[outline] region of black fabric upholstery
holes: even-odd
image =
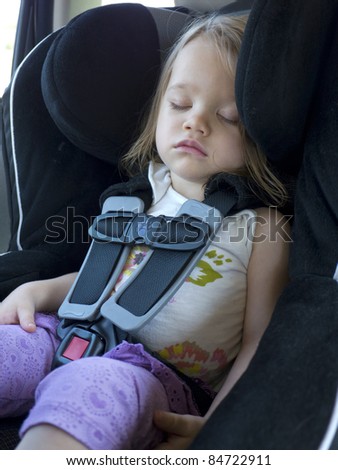
[[[338,6],[336,2],[312,0],[308,2],[294,1],[274,2],[270,0],[257,0],[250,16],[239,61],[236,82],[236,97],[241,117],[248,131],[264,150],[273,164],[296,174],[302,166],[298,181],[298,191],[295,199],[296,211],[294,230],[295,247],[291,261],[291,277],[310,273],[333,277],[338,259],[337,229],[338,225],[338,196],[336,179],[330,177],[335,171],[337,158],[336,151],[338,143],[336,129],[338,114],[335,104],[338,100],[338,69],[336,65],[338,50],[337,26]]]
[[[0,295],[1,299],[25,280],[36,278],[41,274],[51,277],[58,273],[72,270],[80,265],[88,246],[84,237],[90,216],[97,214],[99,207],[97,200],[101,191],[114,177],[114,168],[104,162],[100,163],[74,146],[61,134],[52,121],[42,98],[40,85],[41,67],[48,49],[55,36],[52,35],[43,42],[27,59],[21,66],[3,98],[4,118],[4,156],[8,182],[11,225],[11,239],[8,253],[0,257]],[[83,224],[75,224],[75,218]]]
[[[19,427],[22,421],[22,418],[9,418],[0,420],[0,450],[12,450],[16,447],[19,442],[19,435],[18,433]]]
[[[328,2],[309,1],[305,2],[293,2],[292,7],[288,1],[256,0],[250,14],[239,60],[236,81],[236,98],[241,118],[251,137],[258,142],[270,161],[291,172],[297,172],[302,162],[303,154],[302,150],[310,111],[315,91],[320,84],[321,76],[321,65],[326,56],[334,26],[330,20],[332,9]],[[323,35],[323,24],[329,28]]]
[[[69,23],[57,37],[51,47],[44,63],[41,76],[42,90],[46,106],[55,122],[67,138],[80,149],[110,163],[116,163],[121,152],[129,147],[143,109],[153,91],[159,70],[160,62],[159,40],[156,25],[148,9],[140,5],[121,5],[101,7],[87,11]]]
[[[8,253],[0,257],[0,300],[17,286],[28,280],[52,277],[79,269],[89,245],[88,228],[93,217],[100,212],[99,197],[103,190],[120,179],[117,167],[118,159],[132,140],[136,125],[155,85],[160,65],[159,41],[155,21],[145,6],[130,4],[109,6],[91,10],[77,17],[65,27],[47,38],[37,46],[21,65],[4,96],[4,157],[8,181],[12,234]]]
[[[224,14],[236,13],[243,14],[249,13],[252,6],[254,0],[236,0],[221,8],[220,9],[219,11]]]

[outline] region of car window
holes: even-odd
[[[13,50],[15,39],[16,28],[20,6],[20,0],[12,0],[8,2],[0,2],[0,79],[0,96],[2,96],[4,90],[10,80],[12,64]]]
[[[175,3],[174,0],[146,0],[134,1],[127,0],[123,1],[119,0],[112,0],[114,1],[108,0],[102,0],[101,4],[104,5],[118,3],[140,3],[146,6],[155,7],[173,7]]]

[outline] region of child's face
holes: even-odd
[[[238,112],[236,106],[234,92],[234,81],[223,66],[215,49],[209,42],[199,36],[186,45],[179,53],[173,67],[171,78],[166,91],[161,102],[156,132],[156,145],[160,157],[170,170],[174,189],[184,195],[201,199],[203,195],[203,185],[216,173],[236,170],[243,166],[243,160],[241,138],[238,126]]]

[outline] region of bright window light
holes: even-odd
[[[174,0],[146,0],[134,1],[127,0],[124,2],[120,0],[115,0],[111,1],[107,0],[102,0],[102,5],[114,4],[119,3],[140,3],[146,6],[153,7],[171,7],[175,6]]]
[[[4,89],[8,84],[10,80],[14,44],[16,31],[16,27],[20,5],[20,0],[12,0],[8,2],[0,2],[0,97],[3,93]]]

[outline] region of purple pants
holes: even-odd
[[[0,325],[0,417],[20,415],[30,411],[20,430],[21,437],[30,427],[44,423],[51,424],[67,432],[90,449],[104,450],[117,449],[151,449],[163,439],[162,433],[153,425],[153,414],[156,409],[168,410],[183,414],[187,413],[197,415],[198,411],[194,404],[189,387],[177,377],[173,371],[143,350],[143,345],[124,342],[101,357],[92,357],[81,359],[60,367],[50,372],[52,359],[59,342],[56,336],[57,319],[53,315],[36,314],[37,329],[35,333],[27,333],[17,325]]]

